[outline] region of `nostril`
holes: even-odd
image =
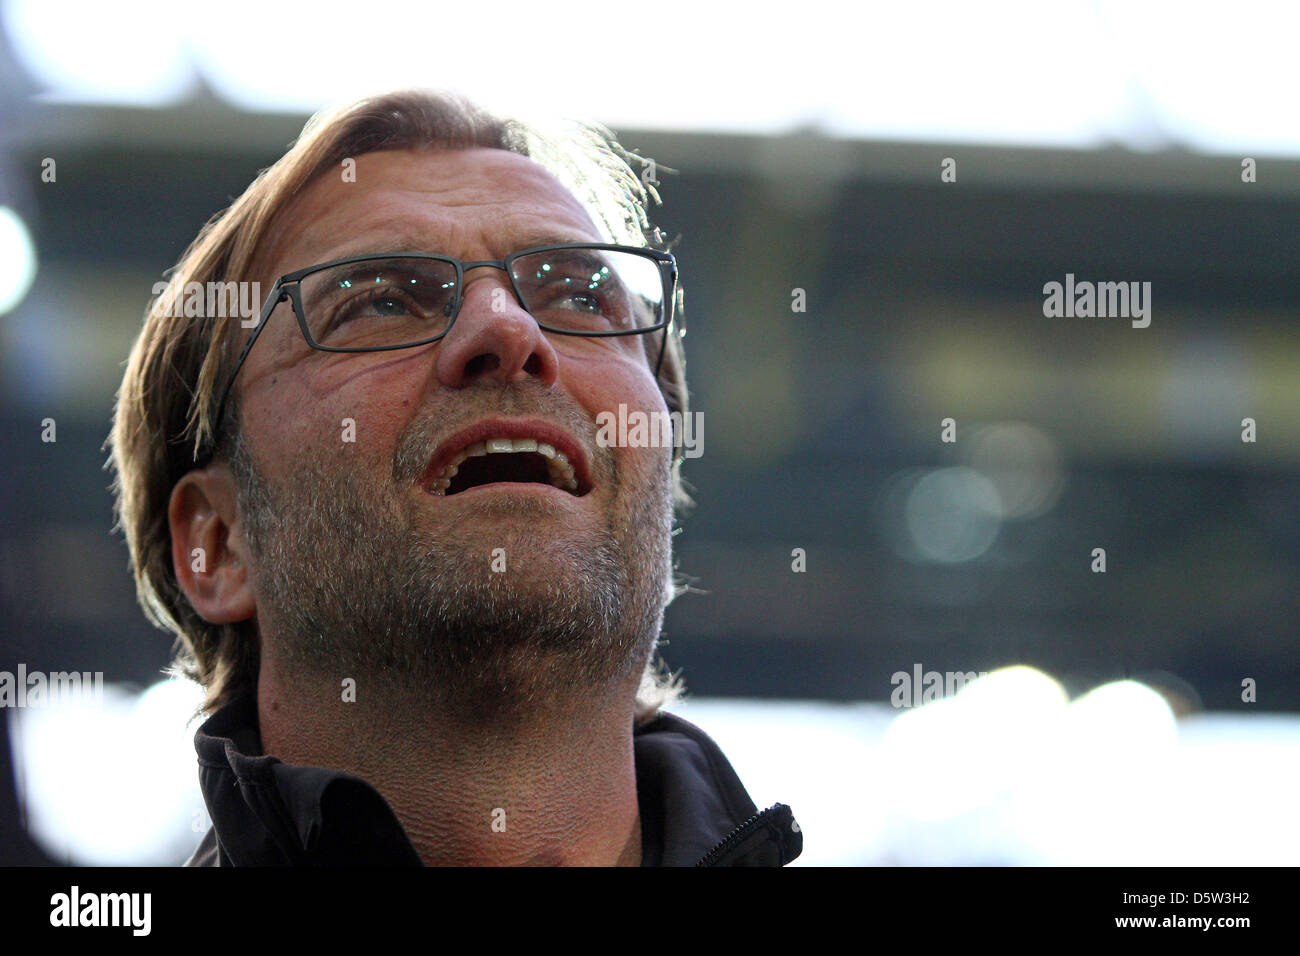
[[[483,373],[493,371],[500,367],[500,358],[494,353],[482,353],[466,363],[464,371],[466,379],[472,379]]]

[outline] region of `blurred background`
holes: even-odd
[[[674,236],[687,292],[687,365],[705,450],[684,469],[698,503],[675,542],[696,589],[668,609],[664,655],[692,692],[679,711],[718,739],[758,803],[789,802],[805,830],[804,864],[1293,864],[1300,845],[1292,808],[1300,774],[1300,664],[1294,651],[1300,600],[1300,139],[1294,5],[1257,3],[1246,13],[1179,3],[798,4],[797,16],[672,3],[603,8],[503,2],[485,14],[420,4],[123,3],[74,7],[10,0],[0,5],[0,501],[0,670],[104,672],[103,698],[0,710],[0,863],[180,863],[207,829],[191,741],[196,688],[162,679],[171,644],[137,609],[103,467],[113,396],[153,287],[204,223],[283,153],[312,111],[357,92],[408,85],[453,89],[501,111],[596,118],[657,166],[663,204],[655,221]],[[1151,282],[1151,320],[1044,317],[1045,283],[1081,280]],[[934,673],[951,693],[921,704]],[[987,674],[955,693],[951,674]]]

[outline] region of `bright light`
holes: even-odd
[[[418,86],[462,90],[488,106],[525,113],[595,117],[618,128],[777,134],[810,127],[840,137],[1088,148],[1117,143],[1143,151],[1171,145],[1236,156],[1300,155],[1300,124],[1287,121],[1295,113],[1297,9],[1284,0],[1251,4],[1249,15],[1225,16],[1175,3],[995,0],[989,3],[865,4],[848,7],[833,0],[803,0],[794,16],[737,15],[729,5],[674,2],[605,5],[596,20],[526,0],[499,0],[488,30],[475,8],[410,0],[366,7],[228,0],[218,8],[145,0],[78,6],[75,13],[43,0],[11,0],[5,22],[22,62],[59,97],[145,104],[169,102],[189,88],[197,74],[226,101],[249,110],[311,112],[339,99],[379,88]],[[396,36],[416,53],[394,48]]]
[[[126,0],[122,2],[79,4],[74,8],[41,0],[12,0],[4,5],[4,27],[21,62],[38,82],[51,87],[51,100],[159,106],[178,100],[192,89],[196,74],[188,59],[186,47],[187,17],[182,6],[163,0]],[[246,27],[236,21],[220,17],[226,39],[245,38]]]
[[[1077,865],[1148,865],[1169,860],[1161,844],[1169,838],[1163,821],[1169,807],[1183,798],[1171,787],[1171,771],[1177,762],[1178,724],[1167,702],[1156,690],[1134,681],[1120,681],[1101,686],[1075,701],[1054,729],[1052,748],[1041,755],[1039,779],[1018,793],[1014,808],[1025,838],[1044,859],[1067,860]]]
[[[916,481],[906,499],[905,518],[911,541],[922,560],[945,563],[958,563],[972,560],[986,553],[996,539],[1000,528],[1002,506],[996,488],[986,477],[970,467],[939,468],[925,474]]]
[[[202,697],[196,684],[176,680],[160,682],[138,696],[110,683],[104,686],[102,709],[89,697],[55,707],[16,710],[15,747],[21,765],[29,827],[33,836],[54,859],[84,865],[168,864],[181,861],[198,843],[207,826],[206,810],[198,790],[196,757],[187,720]]]
[[[1300,855],[1300,833],[1290,822],[1300,777],[1293,755],[1300,749],[1300,719],[1284,714],[1199,715],[1176,722],[1158,692],[1130,680],[1105,685],[1069,703],[1060,683],[1030,667],[996,670],[944,700],[901,712],[885,704],[830,704],[808,701],[692,699],[671,708],[715,738],[760,809],[778,801],[791,805],[804,833],[805,851],[797,864],[985,864],[1286,865]],[[82,864],[166,864],[188,857],[208,826],[199,791],[189,715],[200,696],[189,682],[169,680],[136,697],[112,685],[105,686],[103,710],[91,706],[14,710],[14,743],[31,826],[52,857]]]
[[[953,696],[902,712],[881,740],[881,756],[895,782],[891,805],[894,812],[916,820],[933,821],[954,817],[989,801],[1000,791],[1015,784],[1021,774],[1034,771],[1069,700],[1062,687],[1050,677],[1030,667],[1014,667],[994,672],[962,688]]]
[[[7,313],[17,306],[28,292],[36,275],[37,267],[36,251],[27,227],[18,214],[8,207],[0,206],[0,315]]]

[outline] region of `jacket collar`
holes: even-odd
[[[241,697],[214,713],[195,733],[201,786],[213,826],[186,865],[245,866],[309,865],[322,866],[418,866],[422,862],[385,799],[366,781],[338,771],[290,765],[262,753],[255,696]],[[634,759],[641,824],[643,866],[713,866],[784,865],[799,856],[803,838],[788,806],[777,804],[760,814],[724,754],[703,730],[675,715],[664,713],[634,730]]]

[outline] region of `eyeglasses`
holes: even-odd
[[[662,329],[664,334],[654,374],[659,375],[673,313],[678,273],[674,256],[657,250],[611,244],[571,243],[528,248],[499,260],[464,261],[440,254],[383,254],[355,256],[313,266],[280,276],[267,296],[255,326],[223,389],[212,432],[219,436],[227,399],[239,372],[278,303],[290,300],[303,336],[311,348],[329,352],[374,352],[411,348],[437,342],[451,330],[463,302],[464,276],[469,269],[492,266],[507,273],[517,303],[545,330],[559,335],[604,338],[643,334]],[[505,311],[505,289],[493,289],[492,310]]]

